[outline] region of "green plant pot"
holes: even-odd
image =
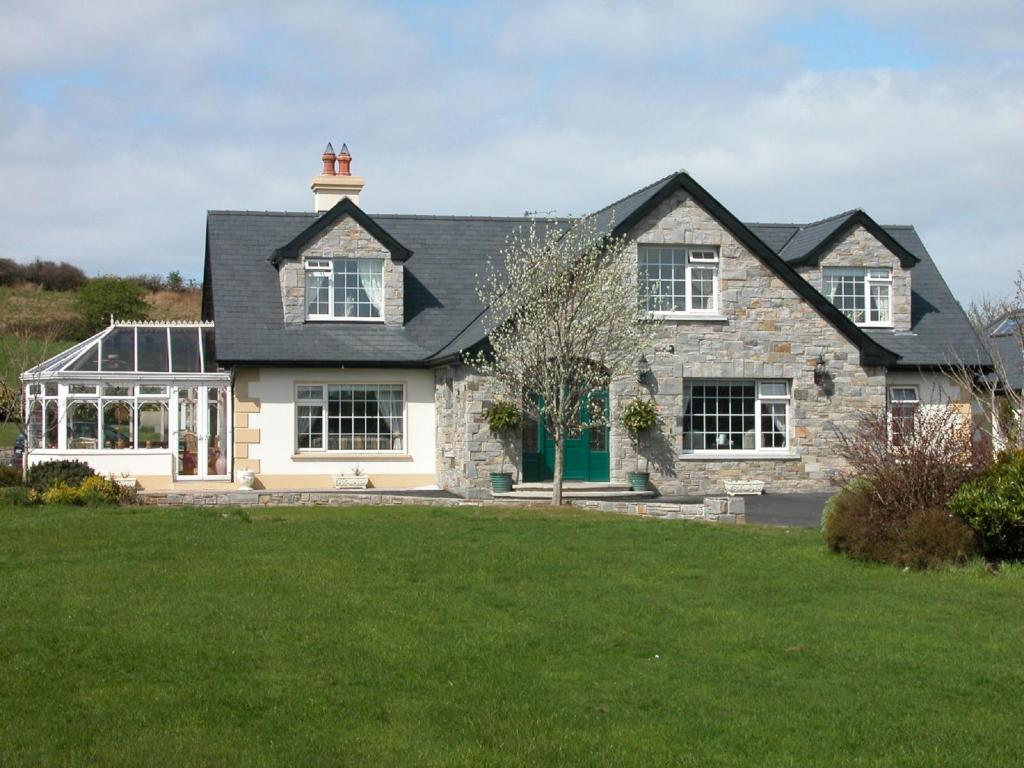
[[[511,492],[512,488],[512,473],[508,472],[491,472],[490,475],[491,488],[493,493],[504,493]]]
[[[649,490],[649,482],[650,472],[628,472],[628,481],[633,491],[645,491]]]

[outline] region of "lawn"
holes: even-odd
[[[1003,766],[1024,762],[1024,569],[920,573],[860,564],[824,552],[816,531],[658,522],[578,511],[418,508],[269,510],[265,516],[225,510],[0,508],[0,765],[520,766],[561,765],[626,766]]]

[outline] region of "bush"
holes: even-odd
[[[7,466],[0,466],[0,488],[23,486],[23,481],[22,472],[20,468]]]
[[[506,402],[496,402],[488,409],[486,416],[490,431],[497,435],[510,433],[519,428],[522,422],[522,415],[520,411],[514,404]]]
[[[42,501],[47,504],[65,505],[90,506],[121,503],[130,501],[133,495],[131,491],[120,486],[111,478],[92,476],[84,480],[78,488],[64,483],[58,483],[42,494]]]
[[[144,290],[136,280],[108,276],[90,280],[80,288],[75,298],[74,306],[79,316],[76,332],[79,337],[84,338],[101,330],[109,324],[111,315],[118,320],[138,320],[145,319],[150,307],[143,298]]]
[[[990,559],[1024,559],[1024,451],[1011,451],[1003,454],[984,474],[962,486],[950,502],[951,510],[978,533],[984,555]]]
[[[16,486],[14,487],[0,487],[0,507],[5,507],[28,506],[37,502],[37,497],[34,491],[23,486]]]
[[[637,399],[630,402],[623,410],[620,416],[620,423],[633,435],[652,430],[657,424],[657,411],[655,403],[649,399]]]
[[[880,562],[915,568],[933,568],[951,564],[963,564],[977,553],[976,537],[971,528],[942,508],[918,509],[897,520],[878,504],[876,492],[869,482],[859,481],[846,486],[827,503],[823,524],[827,545],[833,552],[843,552],[856,559]]]
[[[56,262],[38,259],[33,262],[22,267],[24,280],[38,285],[44,289],[54,291],[69,291],[76,290],[86,282],[87,278],[82,270],[66,262]]]
[[[80,486],[87,478],[95,476],[93,469],[86,463],[74,460],[53,460],[33,465],[28,469],[26,484],[39,493],[43,493],[59,484],[74,488]]]
[[[0,286],[6,286],[15,285],[23,280],[22,266],[13,260],[4,258],[0,258]]]

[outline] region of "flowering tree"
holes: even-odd
[[[508,238],[500,259],[490,262],[484,275],[478,277],[478,295],[486,310],[483,320],[490,348],[467,359],[483,374],[490,378],[500,398],[522,403],[525,413],[545,425],[556,447],[552,503],[561,505],[565,439],[587,426],[604,426],[603,408],[584,422],[585,404],[593,390],[606,388],[611,378],[635,374],[637,359],[647,345],[653,329],[641,299],[635,255],[625,239],[598,230],[589,218],[550,221],[536,219]]]

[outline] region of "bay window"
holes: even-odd
[[[350,320],[373,321],[383,319],[383,278],[384,260],[376,258],[351,258],[333,257],[332,252],[326,251],[322,258],[309,258],[304,261],[306,319],[311,320]]]
[[[719,258],[717,250],[709,247],[697,247],[640,245],[638,266],[641,289],[645,294],[647,310],[659,314],[701,313],[712,314],[718,311],[719,277]]]
[[[400,452],[404,449],[405,421],[404,385],[399,384],[299,384],[296,389],[296,445],[300,452],[318,451],[341,452]]]
[[[724,380],[689,380],[684,387],[683,452],[779,452],[788,449],[790,394],[788,381]]]
[[[892,269],[886,268],[835,267],[823,269],[823,287],[826,297],[848,318],[859,325],[872,326],[888,326],[892,324]]]

